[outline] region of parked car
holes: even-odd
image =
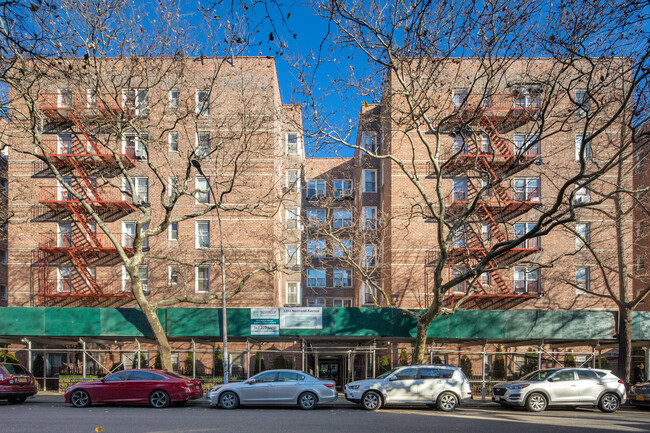
[[[650,382],[642,382],[644,383],[639,383],[633,386],[632,387],[629,393],[629,402],[633,405],[638,407],[641,406],[650,406]]]
[[[322,380],[300,371],[294,370],[269,370],[258,374],[245,381],[212,387],[207,394],[207,400],[210,405],[217,405],[225,409],[236,409],[239,405],[252,404],[266,405],[271,404],[297,405],[302,409],[313,409],[317,404],[333,402],[337,399],[338,394],[335,388],[335,382]]]
[[[6,399],[12,403],[22,403],[29,397],[35,395],[37,392],[36,382],[33,375],[26,369],[22,365],[14,363],[0,363],[0,399]]]
[[[498,384],[493,388],[492,399],[504,406],[525,406],[529,411],[538,412],[545,410],[547,406],[597,406],[602,412],[615,412],[626,399],[626,393],[624,382],[607,370],[603,370],[583,368],[556,368],[536,371],[524,376],[518,380]]]
[[[191,399],[197,399],[203,396],[203,391],[201,381],[170,372],[158,370],[138,369],[116,371],[98,381],[78,383],[67,388],[65,394],[65,401],[76,407],[86,407],[92,404],[113,402],[134,403],[147,403],[156,408],[164,408],[171,403],[182,404]]]
[[[355,403],[360,404],[367,410],[376,410],[384,405],[421,403],[436,407],[444,411],[453,411],[459,404],[472,398],[470,383],[459,368],[446,365],[413,365],[393,369],[373,379],[356,381],[347,384],[344,388],[346,399]]]

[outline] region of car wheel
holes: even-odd
[[[91,400],[89,394],[84,390],[75,390],[70,397],[70,401],[73,406],[80,408],[87,407],[91,404]]]
[[[237,408],[239,404],[239,400],[238,395],[231,391],[227,391],[220,395],[219,400],[219,404],[222,408],[227,409],[233,409]]]
[[[534,412],[540,412],[544,411],[547,405],[547,401],[545,396],[540,393],[532,393],[528,398],[526,402],[526,406],[529,411]]]
[[[170,398],[168,393],[162,390],[156,390],[151,393],[149,400],[152,407],[157,408],[164,408],[168,406],[170,402]]]
[[[598,408],[603,412],[609,413],[614,412],[619,408],[620,402],[619,397],[612,393],[605,393],[600,399],[598,404]]]
[[[455,394],[451,392],[443,392],[437,399],[437,408],[443,411],[450,412],[454,410],[458,405],[458,400]]]
[[[382,404],[382,398],[378,392],[374,391],[368,391],[363,395],[362,400],[362,405],[364,409],[373,411],[379,409]]]
[[[13,398],[9,398],[8,401],[13,404],[18,404],[22,403],[26,401],[26,397],[17,397]]]
[[[309,410],[314,408],[315,407],[317,402],[317,398],[316,395],[310,392],[306,392],[302,394],[301,394],[298,399],[298,404],[301,409]]]

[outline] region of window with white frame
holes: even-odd
[[[540,294],[540,273],[539,268],[531,267],[523,267],[519,266],[514,268],[514,273],[515,293],[520,294]]]
[[[459,294],[463,294],[467,293],[467,280],[459,282],[452,288],[453,292]],[[463,275],[467,272],[467,268],[464,266],[455,266],[453,272],[453,278],[459,277]]]
[[[331,301],[333,301],[333,307],[345,308],[349,308],[352,307],[352,299],[350,298],[335,298]]]
[[[209,177],[195,177],[195,188],[196,190],[195,195],[195,199],[197,204],[210,204],[210,181]]]
[[[453,143],[452,150],[453,154],[467,154],[467,148],[466,143],[463,137],[459,134],[460,135],[456,135],[453,139]]]
[[[61,293],[72,293],[72,266],[59,266],[57,269],[57,291]]]
[[[128,154],[128,149],[133,149],[135,154],[136,159],[141,160],[146,160],[148,156],[148,151],[146,143],[148,139],[148,136],[144,134],[125,134],[123,138],[123,144],[124,152]]]
[[[352,190],[353,185],[352,180],[344,180],[338,179],[333,181],[333,197],[336,198],[351,197],[353,193],[353,188]]]
[[[586,162],[591,160],[591,143],[589,134],[575,134],[575,160],[580,161],[582,156]]]
[[[373,131],[362,131],[362,140],[361,144],[362,148],[369,152],[373,153],[377,153],[377,132]]]
[[[58,107],[61,108],[67,108],[71,107],[72,103],[72,91],[69,89],[58,89]]]
[[[468,201],[468,179],[464,178],[453,178],[453,202],[460,201]]]
[[[536,223],[530,222],[520,222],[514,224],[514,234],[515,238],[520,238],[535,228]],[[526,240],[519,244],[517,248],[539,248],[540,246],[539,237],[535,237]]]
[[[195,247],[198,249],[206,248],[210,248],[210,221],[196,221],[196,242]]]
[[[575,90],[575,102],[578,108],[576,112],[576,116],[581,117],[585,116],[589,112],[590,108],[590,97],[587,91],[583,89]]]
[[[480,281],[481,285],[486,286],[490,286],[491,284],[491,276],[489,272],[484,272],[480,274]]]
[[[377,170],[363,170],[363,192],[368,193],[377,193]]]
[[[97,108],[98,104],[97,90],[95,89],[87,89],[86,94],[86,100],[87,108]]]
[[[178,229],[178,222],[174,222],[169,225],[169,240],[174,241],[178,241],[179,234]]]
[[[62,221],[57,223],[57,246],[64,248],[69,248],[73,246],[72,241],[72,223],[68,221]]]
[[[149,113],[149,94],[147,89],[123,89],[122,94],[124,107],[127,109],[132,110],[136,117],[146,117]]]
[[[290,230],[293,229],[301,229],[300,218],[300,207],[291,207],[286,210],[286,228]]]
[[[210,116],[210,94],[209,90],[203,89],[196,89],[196,114],[200,116]]]
[[[580,250],[584,248],[585,244],[590,242],[590,223],[576,223],[575,231],[576,229],[575,247],[576,251]]]
[[[287,191],[294,191],[300,188],[300,171],[296,169],[288,169],[286,172],[286,185]]]
[[[171,285],[178,285],[179,283],[180,278],[179,267],[178,265],[169,265],[168,268],[168,284]]]
[[[210,155],[211,150],[210,131],[198,131],[196,135],[196,145],[195,154],[197,158],[204,158]]]
[[[176,195],[180,194],[178,178],[178,176],[172,175],[174,176],[169,176],[168,181],[168,189],[169,195],[170,197],[174,197]]]
[[[492,154],[494,153],[490,138],[487,134],[481,134],[481,139],[480,150],[482,154]]]
[[[456,248],[465,248],[467,244],[467,226],[463,225],[457,229],[453,236],[453,247]]]
[[[377,249],[375,245],[365,245],[363,249],[362,265],[367,268],[374,267],[377,263]]]
[[[142,289],[145,294],[149,294],[149,269],[148,265],[140,265],[138,269],[138,274],[142,285]]]
[[[333,269],[333,287],[352,287],[352,274],[350,270],[344,269]]]
[[[335,240],[333,248],[333,255],[336,257],[348,257],[352,255],[352,241],[348,239],[342,240]]]
[[[306,303],[308,307],[326,307],[326,298],[321,298],[323,297],[316,298],[310,297],[306,299]]]
[[[123,232],[122,237],[122,246],[128,248],[133,248],[136,231],[136,222],[128,222],[126,221],[122,223]]]
[[[287,154],[300,154],[300,134],[297,132],[287,132],[286,135],[286,150]]]
[[[169,103],[169,108],[170,108],[174,109],[179,107],[179,89],[177,88],[171,88],[168,95]]]
[[[514,108],[540,108],[540,104],[541,100],[539,92],[532,91],[525,89],[516,92],[514,99]]]
[[[333,212],[333,228],[341,228],[350,227],[352,224],[352,211],[345,209],[334,209]]]
[[[286,282],[286,304],[294,306],[301,304],[300,282]]]
[[[362,293],[363,304],[370,305],[377,305],[377,289],[373,283],[363,281],[361,289]]]
[[[481,225],[481,240],[484,242],[490,242],[491,238],[491,229],[489,225],[490,224],[484,223],[482,224]]]
[[[536,156],[541,155],[541,142],[538,136],[534,135],[530,136],[519,134],[515,134],[513,139],[515,153],[519,156]]]
[[[452,95],[453,103],[456,108],[460,108],[464,106],[466,102],[468,96],[468,92],[467,89],[455,89],[452,91]]]
[[[57,135],[58,141],[58,153],[63,154],[73,154],[73,146],[72,135],[67,133],[62,133]]]
[[[131,192],[131,186],[129,182],[125,179],[123,179],[123,184],[126,197],[131,196],[132,201],[137,204],[144,204],[148,203],[148,177],[132,177],[131,180],[134,185],[136,190],[136,194],[134,196]]]
[[[590,191],[588,187],[587,186],[578,185],[576,188],[574,196],[574,204],[578,205],[579,204],[585,204],[590,202]]]
[[[322,227],[326,222],[326,209],[307,209],[306,213],[307,225],[311,227]]]
[[[645,269],[645,262],[644,257],[640,256],[635,259],[635,266],[636,272],[640,272]]]
[[[307,199],[310,199],[318,197],[326,197],[326,185],[325,180],[309,180],[307,183]]]
[[[300,256],[300,250],[297,244],[287,244],[286,247],[286,263],[288,268],[294,268],[300,266],[301,259]]]
[[[168,148],[169,152],[178,152],[178,132],[176,131],[170,131],[168,134]]]
[[[492,97],[493,93],[492,89],[485,89],[483,93],[483,97],[481,102],[481,106],[485,108],[489,108],[492,107]]]
[[[587,266],[575,266],[575,284],[577,289],[576,291],[578,295],[582,292],[587,292],[591,290],[590,283],[590,268]]]
[[[540,195],[540,179],[536,177],[534,178],[514,178],[514,201],[529,201],[538,202]]]
[[[377,207],[364,206],[362,209],[362,228],[365,230],[377,230]]]
[[[325,269],[307,269],[307,287],[326,287],[326,273]]]
[[[635,236],[637,239],[643,237],[645,232],[645,222],[643,221],[639,221],[635,222]]]
[[[195,290],[198,293],[210,293],[210,269],[209,265],[201,265],[196,267],[195,276],[196,283]]]
[[[323,239],[311,239],[307,241],[307,255],[314,257],[325,257],[326,253],[326,241]]]

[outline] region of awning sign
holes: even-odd
[[[294,307],[290,308],[280,308],[280,327],[283,329],[322,329],[322,307]]]
[[[251,308],[251,321],[250,325],[251,331],[251,336],[279,336],[280,322],[279,310],[275,308]]]

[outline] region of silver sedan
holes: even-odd
[[[236,409],[240,404],[279,405],[297,405],[303,409],[313,409],[318,403],[327,403],[335,401],[338,396],[334,381],[321,380],[301,371],[291,370],[270,370],[258,374],[243,382],[234,383],[212,387],[207,394],[207,400],[210,405],[217,405],[225,409]]]

